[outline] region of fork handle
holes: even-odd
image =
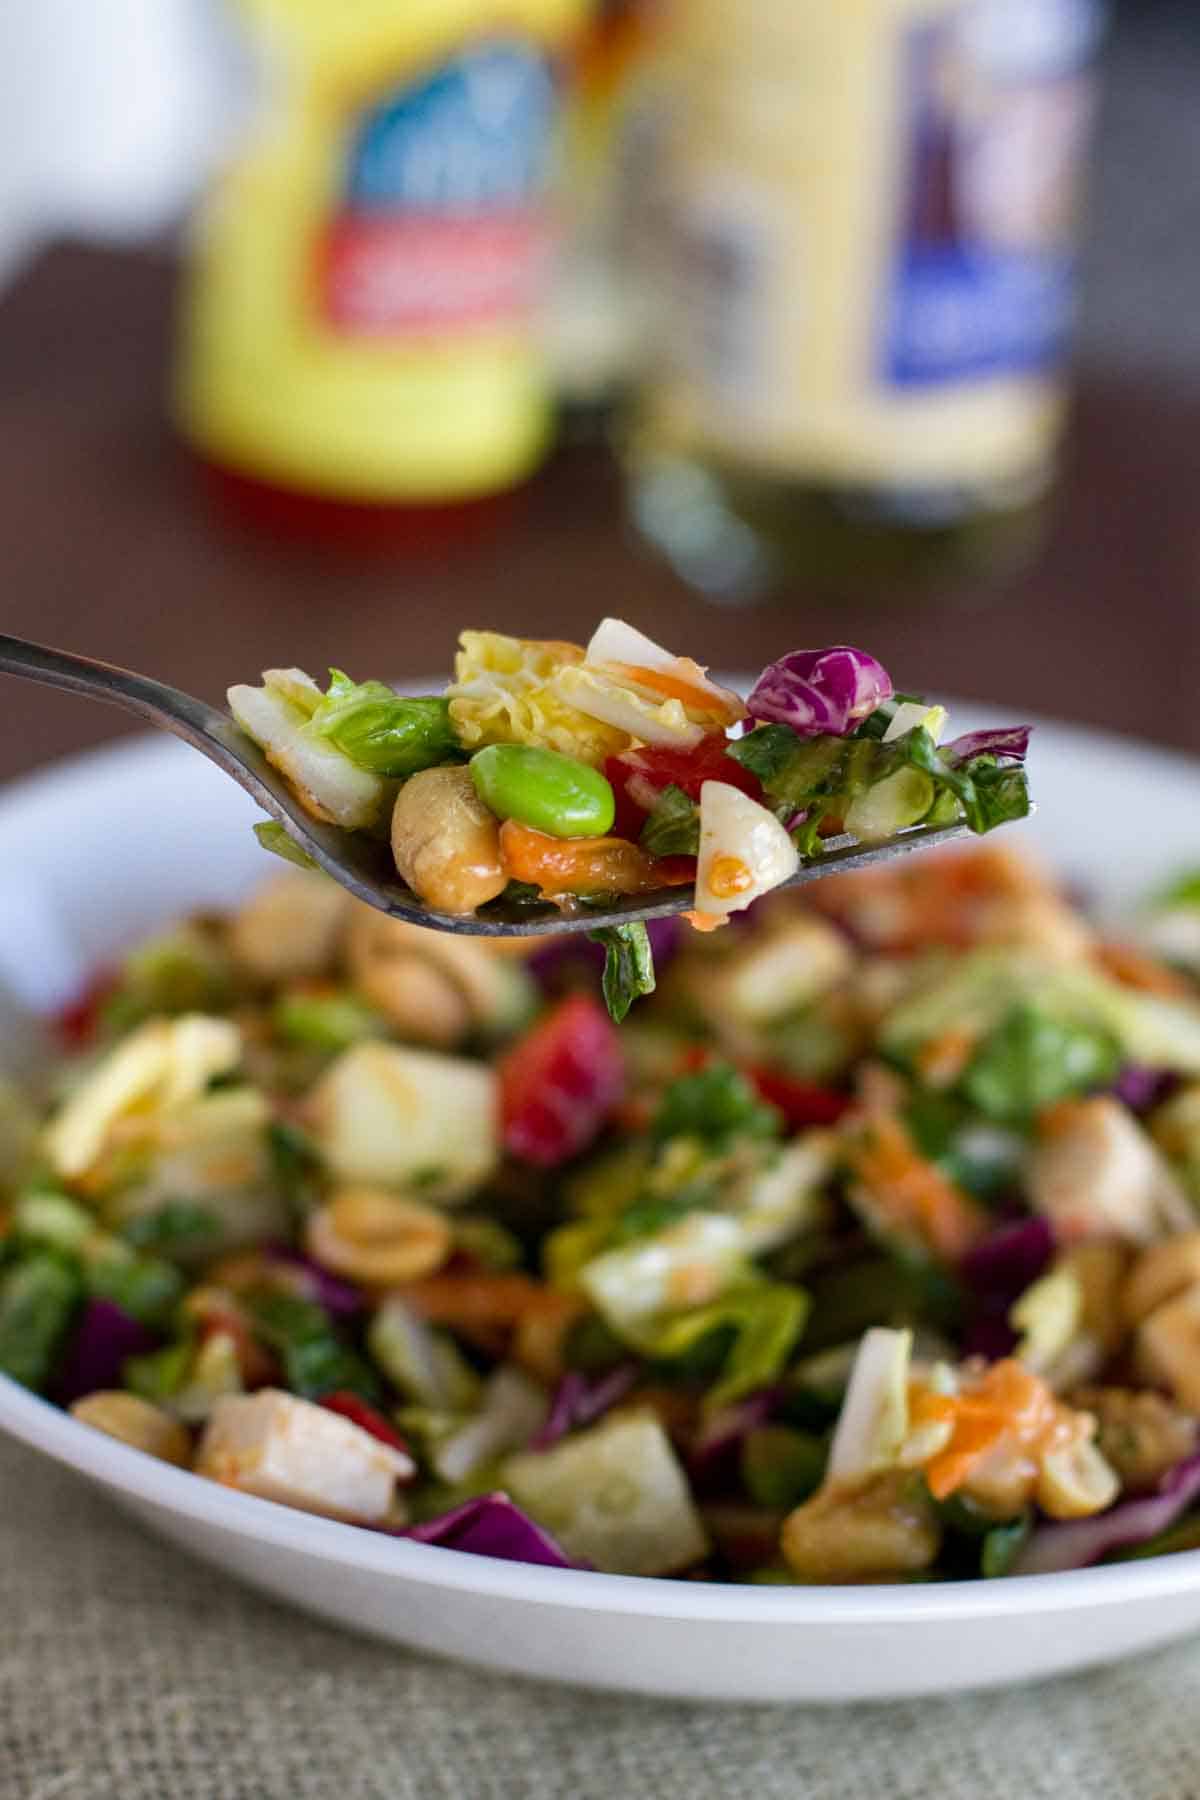
[[[199,748],[210,749],[212,736],[229,725],[227,715],[178,689],[124,668],[6,634],[0,634],[0,672],[109,703],[180,737]]]

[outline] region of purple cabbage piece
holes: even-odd
[[[1041,1216],[1018,1219],[991,1232],[965,1256],[960,1266],[960,1273],[970,1290],[980,1298],[994,1295],[1010,1304],[1045,1271],[1055,1251],[1054,1233],[1048,1221]]]
[[[302,1278],[307,1298],[319,1304],[335,1319],[354,1318],[362,1312],[364,1303],[362,1294],[354,1285],[331,1274],[302,1252],[282,1243],[273,1243],[264,1249],[265,1260],[295,1270]]]
[[[942,754],[945,760],[956,767],[964,764],[976,757],[985,754],[1020,762],[1026,758],[1032,728],[1027,725],[1002,728],[987,728],[964,734],[943,747]]]
[[[1046,1269],[1055,1253],[1055,1237],[1048,1221],[1040,1217],[1018,1219],[993,1231],[968,1253],[960,1266],[960,1275],[975,1304],[963,1334],[963,1348],[967,1355],[981,1355],[991,1362],[1011,1353],[1018,1339],[1008,1322],[1008,1313],[1017,1299]]]
[[[87,1301],[66,1350],[54,1389],[54,1398],[65,1407],[88,1394],[120,1387],[123,1365],[128,1358],[155,1350],[162,1344],[162,1337],[107,1299],[94,1298]]]
[[[528,1446],[534,1450],[547,1450],[570,1432],[591,1425],[627,1395],[638,1379],[640,1371],[636,1362],[624,1363],[592,1383],[578,1371],[567,1371],[554,1394],[547,1419]]]
[[[695,1481],[706,1488],[716,1483],[728,1472],[740,1451],[742,1443],[749,1432],[768,1422],[779,1399],[780,1390],[776,1385],[759,1390],[713,1414],[692,1444],[688,1458],[688,1471]]]
[[[1138,1115],[1146,1113],[1165,1100],[1177,1085],[1177,1077],[1170,1072],[1146,1067],[1142,1065],[1130,1064],[1123,1069],[1108,1091]]]
[[[892,681],[875,657],[849,646],[835,646],[821,650],[795,650],[767,667],[746,702],[753,720],[787,725],[801,737],[829,734],[843,737],[894,693]]]
[[[415,1541],[502,1560],[562,1568],[578,1568],[550,1535],[541,1529],[503,1493],[495,1492],[468,1500],[436,1518],[398,1533]]]
[[[1176,1465],[1164,1476],[1156,1493],[1117,1505],[1106,1512],[1071,1522],[1046,1524],[1035,1530],[1013,1564],[1013,1574],[1044,1574],[1088,1567],[1113,1551],[1141,1544],[1169,1528],[1200,1496],[1200,1453]]]

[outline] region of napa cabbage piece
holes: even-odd
[[[885,1054],[909,1063],[923,1044],[951,1029],[980,1038],[997,1027],[1015,1007],[1035,1007],[1042,1016],[1111,1036],[1126,1061],[1187,1075],[1200,1075],[1200,1015],[1192,1003],[1122,986],[1101,971],[1085,964],[1057,964],[1031,950],[983,947],[935,967],[884,1019],[878,1043]]]
[[[430,1459],[436,1477],[450,1486],[458,1486],[499,1457],[529,1443],[544,1425],[549,1409],[549,1398],[544,1388],[516,1367],[501,1366],[489,1376],[483,1386],[477,1411],[432,1448]]]
[[[319,687],[302,670],[265,671],[262,687],[239,683],[228,690],[227,700],[236,723],[262,750],[268,762],[280,771],[306,810],[315,818],[348,829],[370,828],[381,819],[392,788],[379,776],[354,764],[336,745],[316,734],[312,718],[324,698]]]
[[[460,635],[453,682],[445,690],[451,722],[460,746],[470,751],[489,743],[524,743],[557,751],[598,767],[630,744],[629,733],[587,715],[559,691],[555,677],[583,662],[583,647],[565,642],[519,639],[488,631],[465,631]]]
[[[112,1162],[110,1186],[102,1164],[95,1167],[92,1185],[103,1220],[133,1242],[169,1224],[168,1208],[189,1208],[206,1222],[207,1229],[192,1234],[180,1230],[162,1249],[184,1263],[283,1236],[289,1225],[288,1209],[271,1144],[272,1109],[263,1092],[251,1086],[242,1085],[206,1092],[185,1106],[160,1114],[151,1114],[131,1126]]]
[[[234,1071],[243,1053],[240,1032],[231,1021],[187,1013],[178,1019],[151,1019],[102,1058],[62,1106],[43,1134],[43,1149],[54,1173],[66,1180],[78,1180],[88,1174],[101,1159],[123,1121],[135,1114],[178,1112],[198,1098],[213,1079]]]
[[[509,1456],[501,1466],[501,1484],[518,1506],[554,1535],[573,1560],[606,1572],[639,1575],[670,1575],[685,1569],[704,1558],[711,1544],[691,1498],[685,1474],[659,1421],[649,1413],[622,1413],[566,1439],[549,1450]]]
[[[327,1070],[305,1100],[305,1122],[319,1154],[335,1180],[383,1185],[428,1201],[457,1202],[481,1186],[500,1162],[496,1071],[476,1061],[383,1043],[365,1042],[345,1051]]]
[[[659,1316],[692,1304],[705,1304],[727,1289],[751,1278],[739,1222],[726,1214],[696,1211],[651,1236],[605,1252],[584,1265],[577,1274],[578,1285],[616,1333],[626,1341],[637,1344]]]
[[[857,1352],[830,1449],[827,1472],[829,1482],[853,1483],[896,1465],[909,1430],[908,1389],[913,1338],[911,1331],[873,1328],[865,1333]]]
[[[367,1348],[373,1360],[405,1399],[431,1411],[452,1414],[469,1412],[478,1405],[482,1386],[481,1379],[462,1355],[450,1334],[433,1328],[399,1298],[391,1295],[375,1310],[367,1332]]]

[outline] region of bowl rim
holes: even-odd
[[[921,1584],[759,1586],[613,1574],[502,1561],[345,1524],[237,1491],[161,1461],[91,1427],[0,1373],[0,1430],[114,1493],[236,1536],[361,1572],[491,1597],[597,1613],[743,1625],[892,1625],[1040,1616],[1173,1596],[1200,1586],[1200,1549],[1137,1561],[1044,1574]],[[40,766],[0,786],[0,826],[45,803],[61,784],[102,787],[154,758],[189,754],[172,740],[147,732],[136,732]],[[1198,761],[1177,750],[1045,717],[1032,722],[1070,734],[1078,745],[1172,764],[1194,777]],[[965,703],[967,710],[997,718],[997,709]]]

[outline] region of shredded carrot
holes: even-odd
[[[971,1391],[951,1396],[918,1389],[910,1401],[913,1424],[946,1421],[953,1425],[950,1441],[925,1464],[925,1480],[935,1499],[942,1500],[964,1486],[981,1460],[1007,1438],[1019,1450],[1034,1454],[1063,1432],[1063,1411],[1046,1385],[1014,1359],[1006,1358],[989,1367]]]
[[[958,1028],[946,1031],[924,1044],[918,1052],[916,1059],[918,1071],[927,1084],[940,1087],[952,1085],[964,1070],[975,1048],[976,1034]]]
[[[850,1153],[851,1165],[883,1212],[901,1226],[915,1230],[938,1255],[957,1262],[983,1234],[986,1222],[975,1202],[932,1163],[918,1152],[905,1125],[895,1114],[873,1114],[858,1145]]]
[[[457,1273],[451,1272],[432,1275],[393,1290],[402,1300],[429,1321],[454,1327],[515,1326],[531,1313],[562,1312],[566,1299],[561,1293],[521,1273]]]
[[[1175,998],[1188,995],[1192,990],[1189,983],[1182,977],[1139,949],[1132,946],[1113,942],[1102,942],[1094,949],[1095,960],[1103,970],[1121,984],[1139,991]]]
[[[617,836],[558,839],[509,819],[501,826],[500,843],[504,867],[510,878],[535,885],[547,896],[574,893],[635,893],[690,883],[694,877],[694,862],[689,858],[652,858],[631,841]]]
[[[637,684],[665,697],[678,699],[687,707],[702,714],[731,721],[739,715],[722,696],[670,671],[620,664],[612,666],[618,673]],[[697,673],[702,674],[697,665]]]

